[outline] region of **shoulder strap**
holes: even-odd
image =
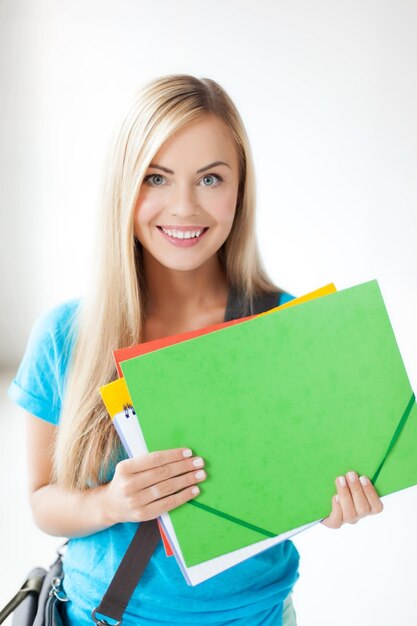
[[[118,626],[122,623],[122,618],[131,596],[147,565],[160,539],[159,527],[156,518],[148,521],[141,522],[107,590],[100,603],[92,612],[92,618],[97,625],[107,626],[108,622],[95,614],[99,613],[116,621]]]
[[[35,614],[38,601],[38,597],[41,590],[44,578],[45,578],[46,570],[42,568],[35,568],[29,575],[27,579],[23,584],[19,591],[16,594],[0,612],[0,624],[2,624],[10,614],[18,608],[24,600],[30,596],[32,596],[34,600],[29,607],[32,620]]]
[[[241,293],[237,291],[234,287],[230,287],[228,300],[226,310],[225,321],[228,321],[261,313],[278,306],[282,292],[265,292],[255,297],[251,308]]]
[[[92,612],[92,617],[97,626],[107,626],[108,622],[97,615],[107,616],[118,623],[114,626],[119,626],[131,596],[143,573],[160,539],[160,535],[157,520],[153,519],[140,524],[101,602]],[[245,300],[235,289],[230,287],[224,322],[263,312],[279,305],[280,292],[264,293],[255,298],[251,309]]]

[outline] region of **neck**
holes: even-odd
[[[226,275],[216,254],[202,266],[190,271],[172,270],[165,267],[143,249],[143,258],[147,295],[147,316],[170,317],[174,314],[176,319],[183,320],[190,318],[199,313],[223,306],[228,297],[228,288]]]

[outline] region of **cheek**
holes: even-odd
[[[142,228],[150,224],[155,218],[157,214],[157,207],[148,199],[143,201],[139,201],[136,206],[134,216],[134,224],[136,236],[142,229]]]
[[[210,202],[210,207],[207,207],[214,220],[219,224],[232,225],[236,209],[237,195],[231,191],[230,193],[220,195],[217,197],[213,197]]]

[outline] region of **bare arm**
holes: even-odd
[[[47,534],[65,537],[83,537],[97,532],[117,523],[130,521],[137,522],[153,519],[195,497],[200,491],[194,492],[195,484],[207,478],[205,473],[197,475],[205,461],[184,454],[184,448],[169,450],[147,454],[137,458],[124,460],[117,464],[114,477],[108,484],[85,490],[69,491],[58,485],[51,483],[52,469],[52,447],[57,431],[57,427],[28,413],[26,419],[29,500],[34,520],[37,526]]]
[[[70,492],[55,484],[50,484],[52,472],[52,456],[51,452],[57,430],[56,426],[27,413],[26,422],[29,500],[35,524],[44,532],[51,535],[67,537],[79,537],[88,535],[108,527],[113,524],[107,513],[105,493],[106,485],[87,490]]]

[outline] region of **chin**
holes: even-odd
[[[166,260],[158,259],[159,263],[164,267],[169,270],[176,271],[191,271],[195,270],[199,268],[206,263],[206,260],[194,261],[195,262],[185,261],[180,262],[178,261],[174,262]]]

